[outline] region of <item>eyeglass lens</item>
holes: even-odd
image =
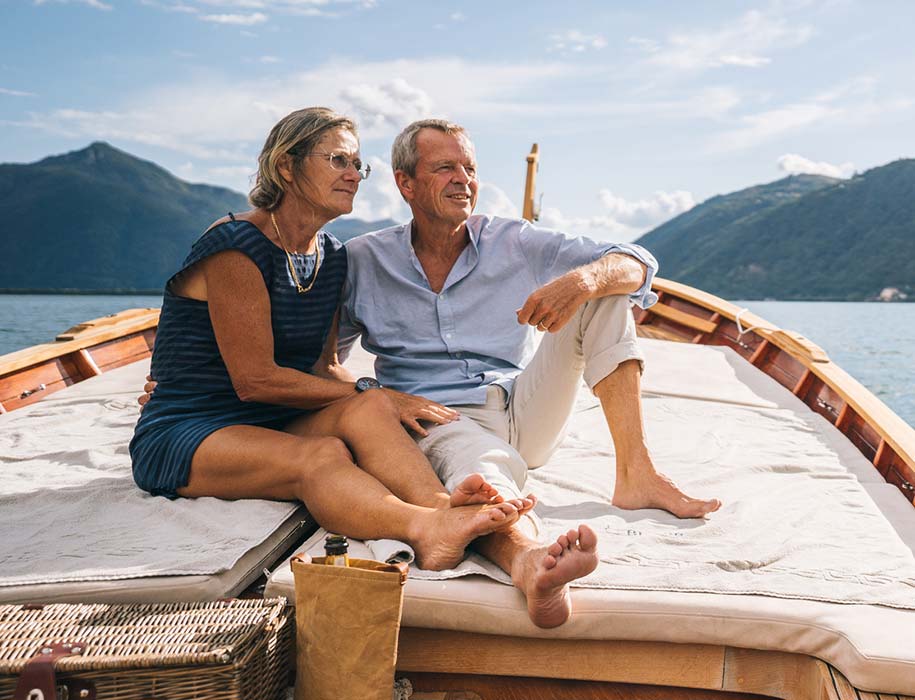
[[[371,171],[371,166],[362,162],[359,158],[351,159],[343,154],[333,153],[329,155],[329,161],[334,169],[344,171],[352,164],[355,169],[363,179],[367,178]]]

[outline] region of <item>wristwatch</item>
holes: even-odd
[[[382,386],[374,377],[363,377],[356,379],[355,388],[358,393],[361,393],[370,389],[382,388]]]

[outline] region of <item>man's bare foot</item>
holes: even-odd
[[[431,510],[424,518],[416,520],[414,536],[409,540],[415,551],[417,566],[427,570],[440,570],[454,568],[462,561],[467,545],[476,538],[510,526],[517,522],[519,516],[516,507],[508,502],[489,505],[477,505]]]
[[[458,507],[466,505],[483,504],[495,504],[507,502],[515,506],[519,515],[523,515],[533,509],[537,502],[536,497],[532,494],[518,498],[506,500],[502,495],[479,474],[471,474],[460,483],[451,494],[449,503],[450,507]]]
[[[613,497],[611,501],[612,505],[627,510],[651,508],[663,509],[680,518],[701,518],[719,509],[722,503],[717,499],[703,500],[690,497],[683,493],[672,480],[656,471],[649,458],[648,463],[642,462],[639,468],[630,468],[625,475],[618,474]]]
[[[470,474],[452,492],[450,498],[450,507],[457,507],[475,504],[493,504],[502,503],[505,499],[501,496],[496,488],[492,486],[479,474]]]
[[[569,531],[547,547],[527,550],[520,553],[512,566],[512,578],[514,585],[526,595],[529,617],[535,625],[544,628],[557,627],[567,621],[571,614],[571,603],[568,583],[587,575],[595,569],[599,561],[596,549],[597,537],[593,530],[585,525],[580,525],[578,529]]]

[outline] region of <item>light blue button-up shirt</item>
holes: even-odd
[[[358,237],[347,242],[348,268],[341,311],[339,350],[342,359],[361,333],[363,347],[375,356],[375,374],[382,384],[399,391],[420,395],[446,405],[485,403],[487,386],[497,383],[510,392],[512,382],[533,356],[537,344],[533,326],[518,324],[516,313],[533,291],[570,270],[615,252],[631,255],[649,268],[644,286],[630,296],[634,303],[646,308],[658,300],[650,288],[658,266],[654,257],[639,245],[602,243],[533,226],[526,221],[474,215],[467,222],[470,240],[453,267],[440,293],[433,292],[412,246],[411,224],[400,225]]]

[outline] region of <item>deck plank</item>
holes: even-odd
[[[413,697],[422,700],[454,700],[463,697],[485,700],[765,700],[766,696],[741,693],[620,683],[523,677],[512,678],[463,674],[407,674],[399,674],[409,679],[415,691]]]

